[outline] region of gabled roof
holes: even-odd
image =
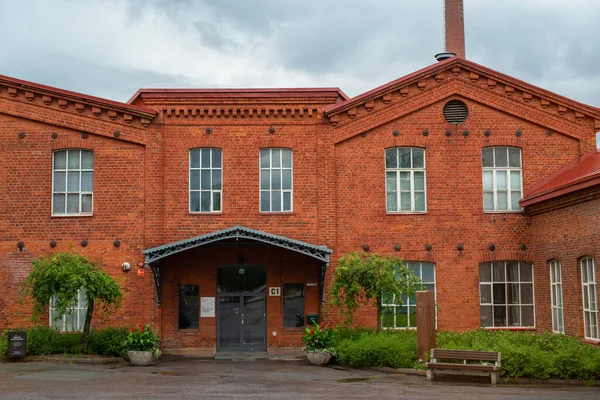
[[[529,191],[520,202],[521,206],[524,207],[548,200],[579,190],[600,184],[600,153],[594,150],[576,159],[547,178],[530,189]]]
[[[226,229],[213,232],[192,238],[144,250],[143,253],[146,259],[146,264],[154,263],[168,256],[198,247],[212,243],[230,239],[238,239],[242,238],[262,242],[293,251],[300,253],[324,262],[329,262],[329,255],[333,252],[328,247],[315,245],[300,241],[240,226],[235,226]]]
[[[386,94],[399,89],[422,79],[430,77],[454,67],[461,67],[472,73],[481,75],[491,79],[511,85],[512,88],[517,88],[530,94],[561,105],[567,106],[572,109],[598,118],[600,117],[600,108],[587,105],[549,91],[502,73],[496,71],[465,59],[456,56],[445,60],[441,61],[393,81],[342,102],[326,107],[325,112],[328,117],[342,112],[380,97]]]

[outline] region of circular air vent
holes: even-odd
[[[459,124],[463,122],[467,119],[468,115],[468,109],[465,103],[459,100],[451,100],[444,106],[443,113],[445,119],[448,123],[455,124]]]

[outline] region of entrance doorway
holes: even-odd
[[[235,264],[217,268],[217,296],[218,312],[217,321],[218,351],[266,351],[266,300],[265,296],[266,284],[266,270],[264,266],[260,266],[245,264]]]

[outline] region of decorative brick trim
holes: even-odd
[[[57,139],[50,142],[51,148],[54,152],[55,150],[72,149],[83,149],[94,150],[95,147],[93,143],[87,140],[79,139]]]
[[[587,257],[591,257],[595,259],[596,257],[596,250],[592,247],[581,247],[575,251],[575,257],[579,260],[580,258]]]
[[[410,136],[406,137],[402,137],[402,133],[399,137],[395,137],[391,136],[385,140],[385,149],[399,147],[416,147],[426,149],[427,147],[427,138],[423,137],[424,136],[418,137]]]
[[[288,148],[293,149],[295,143],[291,139],[278,137],[269,137],[267,138],[262,138],[257,141],[258,146],[260,149],[267,148]]]
[[[561,261],[563,257],[562,256],[560,252],[556,251],[551,251],[547,253],[544,256],[546,260],[546,263],[548,263],[553,260],[556,260]]]
[[[507,251],[497,250],[493,251],[480,251],[475,259],[481,260],[479,262],[510,261],[510,260],[521,261],[533,262],[533,254],[529,251]]]
[[[481,141],[481,147],[489,147],[504,146],[522,148],[524,147],[524,140],[516,137],[497,137],[491,136],[489,137],[484,137]]]
[[[206,118],[275,118],[310,118],[319,115],[318,108],[313,106],[308,107],[281,105],[257,107],[245,107],[238,105],[216,105],[208,107],[183,106],[173,107],[163,107],[161,111],[166,118],[185,118],[189,119]]]

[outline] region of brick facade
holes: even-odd
[[[160,329],[165,348],[216,347],[217,318],[201,318],[198,331],[177,330],[178,285],[199,284],[201,297],[215,297],[217,267],[234,263],[241,251],[249,262],[267,266],[267,287],[291,283],[305,283],[305,313],[320,313],[331,324],[340,321],[336,308],[320,306],[320,287],[306,284],[319,282],[321,264],[310,257],[273,246],[204,246],[165,258],[161,266],[162,305],[159,309],[154,279],[150,270],[138,276],[137,265],[145,262],[142,250],[225,229],[237,225],[333,249],[325,280],[325,294],[340,255],[368,246],[371,252],[395,254],[408,261],[427,261],[435,264],[438,329],[466,330],[480,326],[479,263],[494,260],[521,260],[534,262],[536,329],[550,330],[548,261],[550,252],[559,252],[564,259],[565,286],[577,291],[576,251],[594,247],[598,255],[598,199],[562,207],[536,206],[541,212],[483,213],[481,152],[483,147],[508,146],[522,149],[523,192],[594,147],[595,132],[600,129],[600,110],[571,101],[457,57],[449,59],[349,100],[339,89],[195,90],[140,90],[128,104],[107,101],[0,76],[0,288],[0,329],[28,324],[28,310],[19,306],[18,291],[34,257],[49,252],[73,249],[97,261],[120,282],[125,296],[122,309],[111,315],[94,314],[94,327],[150,323]],[[61,217],[51,216],[52,152],[63,149],[88,149],[94,151],[94,216]],[[386,213],[385,149],[405,146],[425,149],[427,212],[419,214]],[[271,147],[293,149],[293,213],[269,213],[259,212],[259,151]],[[189,213],[189,149],[206,147],[222,149],[222,213]],[[300,331],[282,328],[282,298],[266,297],[266,346],[300,346]],[[465,102],[470,114],[463,124],[451,125],[443,119],[443,106],[452,98]],[[582,302],[573,301],[565,315],[567,333],[582,335]],[[365,307],[357,314],[357,324],[376,325],[374,308]],[[567,229],[575,215],[580,229]],[[131,272],[121,271],[123,261],[132,264]],[[561,236],[553,235],[550,226],[560,226]],[[24,243],[23,252],[16,249],[19,241]]]

